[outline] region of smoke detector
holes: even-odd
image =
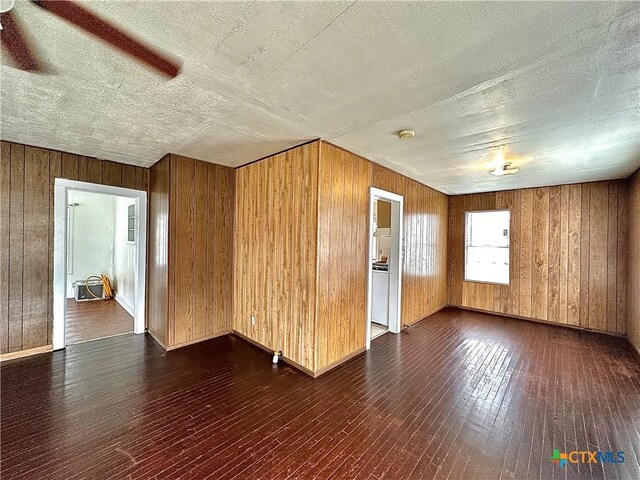
[[[409,139],[414,137],[415,135],[415,131],[411,129],[404,129],[399,131],[398,130],[397,134],[400,139]]]

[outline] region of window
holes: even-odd
[[[467,212],[465,220],[465,280],[509,285],[509,242],[510,210],[498,210],[495,211]]]
[[[135,204],[133,204],[128,207],[128,234],[127,239],[130,243],[135,241]]]

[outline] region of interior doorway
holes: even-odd
[[[370,192],[370,220],[368,257],[369,255],[368,276],[366,342],[366,349],[370,348],[372,339],[388,332],[399,333],[401,329],[401,291],[403,254],[402,249],[403,215],[403,196],[371,187]]]
[[[147,193],[142,191],[61,179],[56,179],[54,199],[54,243],[53,346],[54,350],[65,348],[69,344],[133,332],[145,333],[146,231]]]

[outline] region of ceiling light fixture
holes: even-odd
[[[411,129],[404,129],[399,131],[398,130],[397,134],[400,139],[410,139],[414,137],[415,135],[415,131]]]
[[[505,162],[505,164],[500,166],[498,166],[492,170],[489,171],[489,173],[495,176],[502,176],[506,175],[515,174],[519,172],[519,168],[515,167],[511,167],[511,162]]]

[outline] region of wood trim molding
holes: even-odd
[[[273,354],[273,350],[270,349],[235,330],[232,330],[231,334],[253,345],[270,354]],[[315,373],[283,355],[282,360],[289,365],[312,377],[316,377],[318,373]]]
[[[34,355],[45,353],[53,351],[52,345],[45,345],[47,346],[38,347],[4,354],[0,355],[0,362],[2,362]]]
[[[626,335],[619,333],[611,332],[602,330],[592,329],[577,325],[567,324],[543,320],[530,317],[522,316],[506,313],[498,312],[454,304],[449,304],[448,307],[457,308],[461,310],[465,310],[475,312],[521,320],[543,324],[560,327],[564,327],[577,330],[588,332],[598,333],[621,338],[627,339]]]
[[[152,332],[148,329],[147,328],[146,334],[147,334],[157,343],[166,351],[168,350],[165,344]]]
[[[215,334],[204,337],[173,345],[170,347],[165,347],[166,351],[170,351],[184,347],[198,343],[216,338],[222,336],[227,335],[231,333],[231,331],[222,331]]]
[[[363,346],[344,357],[320,369],[313,373],[313,377],[316,378],[339,366],[344,364],[350,360],[363,353],[366,352],[366,347]]]

